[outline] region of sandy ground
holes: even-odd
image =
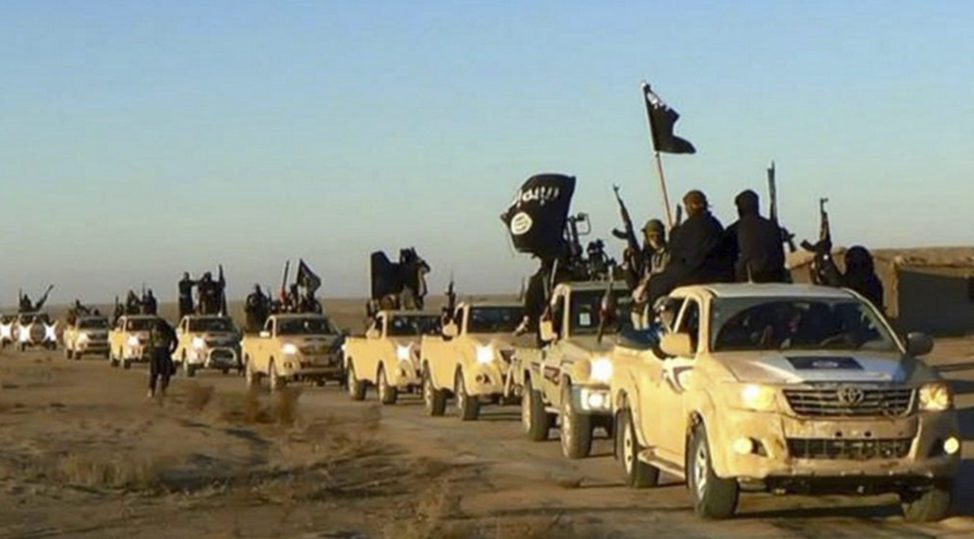
[[[825,497],[745,495],[737,519],[716,523],[694,518],[684,486],[673,483],[654,489],[634,491],[624,487],[608,441],[599,441],[594,458],[571,462],[562,457],[556,440],[532,444],[521,437],[517,407],[487,407],[481,422],[462,423],[454,417],[425,418],[419,397],[407,396],[396,406],[379,408],[371,392],[366,403],[353,403],[337,386],[303,387],[282,396],[246,392],[242,378],[206,372],[194,380],[176,379],[166,400],[146,400],[144,366],[128,371],[110,368],[104,360],[67,361],[60,352],[0,352],[0,535],[18,537],[398,537],[546,537],[745,536],[754,537],[865,536],[974,536],[974,339],[941,340],[929,360],[953,381],[963,425],[964,463],[954,515],[942,523],[910,526],[900,518],[894,497]],[[328,306],[343,325],[357,322],[360,304]]]

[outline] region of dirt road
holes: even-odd
[[[532,443],[521,438],[517,408],[487,407],[480,422],[462,423],[454,417],[425,418],[419,398],[408,396],[395,406],[379,408],[372,393],[367,403],[352,403],[338,387],[308,388],[282,396],[247,394],[242,378],[206,373],[193,380],[177,379],[165,402],[145,400],[145,369],[118,370],[97,359],[69,362],[55,352],[0,353],[0,536],[153,537],[183,536],[220,537],[644,537],[648,535],[692,537],[925,536],[974,536],[974,341],[941,341],[931,361],[953,380],[964,425],[964,464],[955,516],[934,525],[907,525],[899,515],[894,498],[743,496],[739,517],[719,523],[698,521],[691,513],[685,488],[672,482],[660,488],[634,491],[622,486],[608,440],[599,441],[594,458],[571,462],[561,457],[558,442]]]

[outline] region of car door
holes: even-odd
[[[675,332],[689,335],[693,352],[690,357],[670,357],[661,361],[662,374],[655,395],[657,400],[654,404],[659,410],[655,439],[658,443],[657,450],[661,457],[678,464],[682,463],[687,429],[687,415],[684,396],[692,378],[695,361],[696,351],[700,345],[700,334],[702,305],[698,299],[691,296],[684,301],[679,317],[674,328]]]
[[[638,408],[636,421],[639,421],[640,431],[648,438],[641,441],[652,447],[659,446],[662,429],[659,418],[663,403],[664,365],[668,358],[664,357],[658,347],[638,353],[638,358],[631,360],[632,368],[631,377],[633,386],[630,390],[630,398]],[[685,297],[671,296],[657,301],[656,308],[653,316],[655,321],[660,324],[663,334],[675,331],[679,316],[685,301]]]

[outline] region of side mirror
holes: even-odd
[[[369,328],[366,332],[366,338],[369,339],[378,339],[381,337],[380,333],[377,329],[373,328]]]
[[[545,342],[549,342],[554,341],[556,337],[552,321],[550,320],[541,320],[539,324],[539,335],[541,340]]]
[[[259,332],[259,337],[264,338],[270,338],[271,335],[269,331],[263,330]]]
[[[449,338],[453,338],[458,336],[458,325],[451,323],[444,326],[442,330],[443,336]]]
[[[683,358],[693,357],[694,353],[690,336],[684,333],[668,333],[662,337],[660,344],[660,348],[667,356],[674,357],[685,357]]]
[[[906,349],[908,354],[918,357],[929,354],[933,349],[934,343],[931,337],[926,334],[917,332],[912,332],[907,335],[906,342]]]

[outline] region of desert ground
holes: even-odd
[[[479,422],[461,423],[456,417],[426,418],[418,396],[407,396],[396,406],[380,407],[371,391],[365,404],[352,402],[338,386],[290,388],[283,393],[247,392],[242,377],[204,372],[194,379],[176,378],[167,398],[147,401],[145,365],[122,372],[101,359],[65,360],[61,351],[0,352],[0,535],[12,537],[203,537],[536,538],[681,536],[815,537],[886,536],[974,536],[974,338],[941,339],[928,361],[952,381],[962,422],[964,460],[953,516],[937,524],[907,525],[899,514],[894,497],[822,497],[745,495],[736,519],[709,523],[693,517],[685,487],[672,481],[659,488],[635,491],[624,487],[608,439],[598,442],[595,457],[577,461],[563,459],[556,439],[536,444],[522,439],[518,407],[488,406]],[[324,305],[343,327],[361,330],[361,300],[329,301]]]

